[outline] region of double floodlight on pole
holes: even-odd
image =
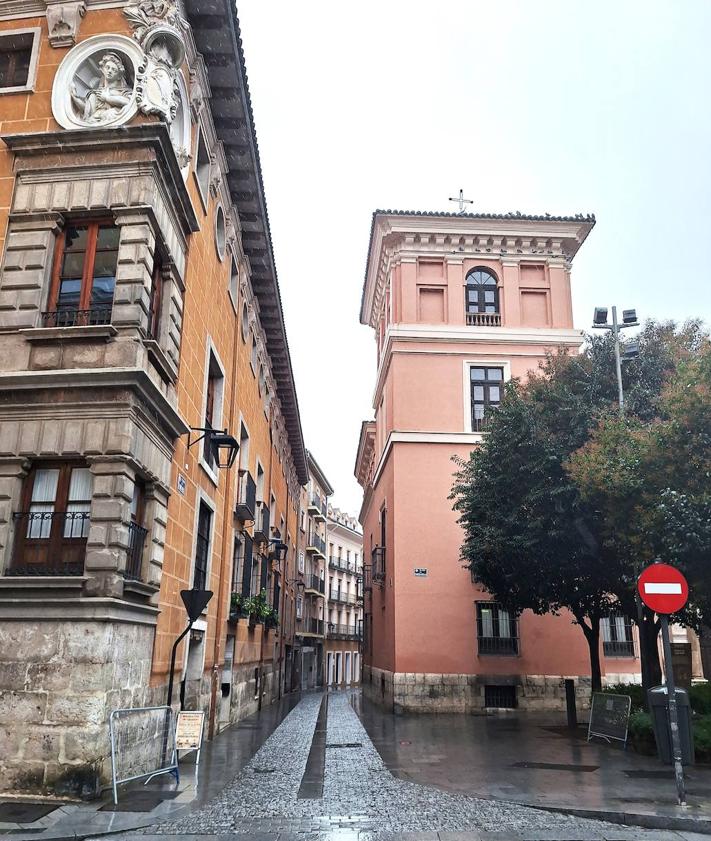
[[[595,307],[592,328],[609,330],[613,333],[618,388],[619,410],[621,415],[624,414],[624,397],[622,380],[621,361],[626,361],[636,358],[640,353],[639,343],[635,340],[628,342],[621,351],[620,344],[620,330],[629,327],[634,327],[639,325],[635,309],[622,310],[622,323],[618,321],[616,306],[611,306],[612,324],[608,323],[608,307]]]

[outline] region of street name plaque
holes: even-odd
[[[631,704],[631,696],[600,693],[594,693],[591,706],[588,736],[588,742],[593,735],[608,740],[620,740],[626,746],[628,726]]]

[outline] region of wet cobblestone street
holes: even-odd
[[[260,838],[279,834],[320,837],[335,832],[334,837],[392,838],[397,833],[430,833],[417,837],[436,839],[436,833],[474,833],[460,838],[563,839],[585,841],[592,839],[676,839],[682,837],[676,833],[633,828],[552,813],[520,805],[448,792],[395,778],[386,767],[349,702],[347,692],[328,695],[322,796],[298,796],[310,752],[323,696],[307,695],[290,713],[238,776],[209,804],[181,818],[146,829],[143,834],[206,836],[244,833]]]

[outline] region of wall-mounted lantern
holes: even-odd
[[[195,428],[191,427],[190,432],[199,432],[204,433],[192,441],[189,432],[188,449],[194,445],[205,439],[213,455],[214,460],[218,468],[229,469],[235,462],[239,449],[239,443],[232,435],[228,434],[227,429],[222,430],[209,428]]]

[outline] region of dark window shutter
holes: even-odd
[[[243,565],[242,588],[242,594],[244,598],[249,598],[251,594],[252,556],[253,550],[253,543],[252,538],[246,534],[244,536],[244,558]]]

